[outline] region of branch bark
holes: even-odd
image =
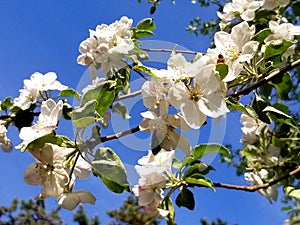
[[[223,183],[214,183],[214,186],[218,188],[222,188],[236,190],[240,190],[248,192],[254,192],[260,189],[266,189],[271,186],[290,177],[291,177],[300,172],[300,167],[299,167],[285,175],[270,182],[259,185],[249,186],[242,186],[229,184]]]
[[[300,66],[300,59],[298,59],[293,62],[287,65],[280,68],[278,68],[274,70],[267,76],[258,81],[254,84],[248,87],[231,94],[228,94],[227,97],[237,97],[241,95],[246,95],[248,94],[255,89],[268,82],[277,76],[278,76],[295,68],[299,66]]]

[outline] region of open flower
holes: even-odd
[[[254,19],[255,17],[255,12],[263,3],[263,1],[249,0],[232,0],[232,2],[226,3],[224,6],[223,10],[224,14],[219,13],[221,12],[216,12],[218,13],[218,17],[223,21],[221,22],[228,22],[232,20],[237,17],[237,13],[243,21],[250,21]]]
[[[134,186],[132,190],[135,196],[137,196],[139,200],[138,203],[140,206],[144,207],[146,213],[150,216],[157,216],[159,215],[163,217],[167,216],[168,212],[165,210],[159,208],[159,206],[164,197],[163,190],[165,186],[167,181],[167,177],[165,176],[165,172],[171,172],[171,165],[174,158],[174,151],[160,151],[157,155],[153,155],[151,151],[149,151],[147,156],[142,157],[138,162],[140,165],[135,166],[136,170],[141,177],[139,180],[138,184]]]
[[[61,147],[53,144],[46,143],[44,147],[40,149],[31,149],[30,152],[36,159],[38,162],[30,164],[25,172],[24,177],[25,182],[31,185],[42,185],[42,190],[38,197],[38,198],[42,199],[53,196],[56,197],[63,193],[70,180],[69,175],[65,168],[64,169],[63,164],[65,157],[66,152],[67,154],[66,148]]]
[[[31,75],[30,80],[25,78],[24,83],[24,88],[20,90],[20,93],[19,97],[15,98],[14,101],[14,105],[19,107],[23,110],[24,110],[28,109],[31,105],[31,104],[35,103],[40,96],[40,93],[44,91],[53,90],[57,90],[61,91],[67,89],[68,87],[62,84],[58,81],[55,79],[57,79],[57,75],[53,72],[49,72],[45,74],[44,75],[38,72],[36,72]]]
[[[47,101],[42,102],[41,111],[40,116],[39,114],[38,121],[33,126],[29,127],[25,127],[21,128],[19,135],[19,136],[23,141],[21,144],[16,147],[17,149],[21,148],[22,150],[26,150],[27,145],[38,138],[50,133],[56,128],[58,121],[62,113],[63,103],[61,100],[57,103],[52,99],[48,99]]]
[[[257,41],[250,41],[255,32],[255,27],[253,26],[249,27],[248,23],[245,21],[233,27],[230,34],[224,31],[220,31],[215,34],[214,39],[216,47],[215,49],[209,49],[208,52],[214,52],[217,54],[221,54],[225,59],[229,69],[227,76],[222,81],[227,82],[234,80],[240,73],[243,69],[243,63],[251,60],[257,52],[259,44]]]
[[[69,193],[65,193],[60,195],[57,200],[58,204],[63,208],[70,210],[71,210],[75,209],[78,204],[83,203],[87,203],[94,204],[96,200],[95,196],[93,195],[89,192],[85,190],[79,190]]]
[[[7,131],[6,127],[2,124],[0,124],[0,145],[3,151],[8,153],[11,152],[12,148],[12,144],[10,140],[7,136],[7,134],[6,136]]]
[[[268,10],[272,10],[278,7],[284,7],[289,4],[290,0],[264,0],[264,5],[263,3],[262,8],[264,8]]]
[[[263,169],[258,172],[248,172],[244,174],[245,179],[249,184],[254,185],[260,185],[264,184],[264,180],[268,178],[268,174],[269,172],[265,169]],[[278,194],[277,187],[280,185],[276,184],[271,186],[266,189],[259,189],[258,192],[266,197],[270,202],[275,201],[276,201],[278,197]]]
[[[90,29],[90,37],[85,40],[80,44],[79,49],[81,55],[77,59],[77,63],[84,65],[90,65],[94,63],[98,63],[101,64],[101,69],[102,73],[106,74],[114,67],[122,67],[126,65],[123,59],[122,59],[124,55],[130,53],[128,52],[134,48],[134,43],[132,37],[133,33],[131,29],[133,20],[128,18],[124,16],[120,20],[113,23],[109,25],[103,24],[97,26],[95,31]]]
[[[260,132],[267,124],[257,119],[255,119],[251,117],[246,114],[242,114],[240,119],[242,126],[241,128],[243,135],[242,141],[247,144],[254,144],[257,140]]]
[[[169,90],[167,98],[171,105],[175,107],[180,109],[180,113],[188,125],[192,128],[196,129],[200,128],[202,124],[206,121],[206,116],[216,118],[226,114],[228,110],[225,103],[223,90],[220,84],[220,81],[215,70],[215,66],[211,64],[207,65],[203,65],[202,67],[196,67],[200,70],[196,71],[194,87],[188,86],[182,82],[178,82],[173,86]]]
[[[182,149],[186,154],[190,154],[191,148],[189,141],[175,130],[177,128],[184,130],[182,131],[187,131],[189,127],[187,125],[185,121],[177,114],[168,114],[168,103],[163,99],[157,110],[158,112],[153,111],[149,111],[141,113],[144,118],[139,126],[141,131],[145,131],[152,132],[154,136],[151,138],[156,138],[157,145],[166,150],[174,150],[178,148]],[[153,146],[156,147],[158,146]]]

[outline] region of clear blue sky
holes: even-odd
[[[88,36],[88,29],[95,29],[96,25],[103,23],[109,24],[124,15],[134,19],[134,25],[141,19],[149,16],[149,4],[137,4],[136,0],[112,0],[108,1],[92,0],[86,1],[82,0],[64,1],[55,0],[47,1],[21,0],[2,0],[0,4],[0,26],[1,30],[0,39],[0,99],[10,96],[14,97],[18,96],[18,91],[23,85],[23,79],[29,78],[31,74],[37,71],[44,73],[51,71],[56,72],[60,81],[72,88],[76,88],[86,68],[77,64],[78,49],[79,43]],[[192,224],[199,224],[200,218],[204,217],[210,220],[220,217],[226,220],[231,224],[236,223],[243,225],[282,225],[286,215],[280,211],[280,203],[270,204],[265,198],[256,193],[249,193],[218,189],[216,194],[209,190],[198,189],[195,193],[196,207],[194,211],[189,211],[185,209],[176,209],[176,217],[179,225]],[[188,49],[198,51],[205,51],[209,45],[209,39],[188,34],[185,29],[191,18],[198,16],[204,20],[215,16],[215,11],[211,9],[202,9],[198,6],[190,4],[189,0],[182,1],[178,0],[176,5],[172,5],[171,0],[167,0],[162,3],[153,17],[157,26],[156,35],[151,39],[176,43]],[[33,187],[23,183],[23,174],[26,168],[34,160],[28,154],[15,150],[10,154],[0,152],[0,205],[8,205],[14,197],[25,199],[33,197],[39,193],[41,187]],[[117,208],[123,200],[125,195],[117,195],[109,192],[98,179],[92,177],[88,180],[76,182],[76,189],[85,188],[93,192],[97,197],[96,205],[86,207],[91,215],[97,213],[104,224],[109,220],[104,213],[109,209]],[[217,182],[224,182],[243,185],[245,179],[235,177],[235,171],[224,166],[217,166],[217,158],[213,163],[218,169],[210,175]],[[225,137],[223,143],[239,143],[240,135],[239,121],[237,115],[229,115]],[[130,164],[146,152],[131,152],[132,159],[126,158],[126,148],[119,153],[121,158]],[[16,131],[13,127],[8,134],[16,145],[20,142]],[[70,122],[57,131],[72,134]],[[209,138],[207,129],[200,132],[200,141]],[[72,214],[67,212],[63,214],[69,222]],[[54,205],[55,199],[46,200],[50,207]],[[232,145],[237,148],[239,144]],[[113,142],[107,145],[113,146]]]

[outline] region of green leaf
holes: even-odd
[[[200,174],[204,175],[208,174],[210,170],[214,170],[215,169],[211,166],[204,163],[196,163],[194,164],[188,168],[186,172],[184,173],[183,178],[192,176],[194,174]]]
[[[72,121],[74,125],[78,128],[82,128],[86,127],[91,124],[95,122],[95,108],[97,104],[97,102],[96,100],[92,100],[88,102],[82,107],[75,108],[72,112]]]
[[[180,207],[185,207],[190,210],[194,210],[195,204],[194,196],[192,192],[186,188],[183,188],[179,194],[178,195],[175,201],[177,206]]]
[[[156,27],[154,23],[152,18],[146,18],[138,22],[137,26],[135,27],[139,30],[147,30],[151,31],[156,29]]]
[[[117,191],[121,187],[123,187],[123,190],[128,190],[129,186],[126,173],[125,168],[122,162],[119,157],[115,154],[113,150],[109,148],[99,148],[96,152],[94,159],[92,163],[92,166],[94,170],[94,174],[100,177],[103,181],[105,185],[109,184],[108,185],[107,187],[111,190],[113,188],[110,186],[114,183],[118,184],[118,186]],[[117,193],[121,193],[119,190]]]
[[[78,92],[71,88],[68,88],[68,89],[61,91],[59,95],[61,97],[73,97],[77,100],[81,99],[80,98],[80,94]]]
[[[296,188],[292,186],[289,186],[284,188],[284,192],[289,196],[296,198],[300,200],[300,189],[296,189]]]
[[[117,102],[117,103],[113,105],[112,110],[112,112],[118,113],[123,119],[130,119],[131,117],[129,115],[125,104],[121,103],[122,102]]]
[[[199,159],[204,156],[208,154],[219,153],[225,156],[230,156],[231,154],[229,150],[225,147],[219,144],[209,143],[207,144],[201,144],[194,147],[192,153],[193,159],[195,160]]]
[[[191,156],[186,156],[182,161],[182,168],[188,165],[190,165],[194,163],[199,159],[204,156],[208,154],[219,153],[223,155],[224,156],[231,156],[231,154],[229,150],[225,147],[219,144],[209,143],[207,144],[202,144],[198,145],[193,148]]]
[[[188,177],[187,177],[184,179],[189,185],[202,186],[211,188],[214,192],[215,190],[214,185],[212,181],[204,176],[200,174],[193,174],[192,176]]]
[[[283,100],[289,100],[289,96],[288,95],[292,89],[293,87],[293,83],[292,81],[289,73],[286,73],[282,76],[278,77],[274,80],[273,80],[269,83],[274,86],[276,89],[278,98],[282,99]]]
[[[38,138],[33,141],[26,146],[26,148],[25,148],[21,148],[25,150],[27,148],[28,149],[37,148],[41,148],[46,144],[44,143],[49,143],[57,145],[63,147],[74,148],[74,143],[68,138],[69,137],[56,135],[53,132]]]
[[[109,80],[105,81],[99,85],[87,91],[83,96],[82,103],[81,101],[81,106],[85,105],[88,102],[95,100],[97,101],[97,105],[96,105],[95,109],[99,115],[100,116],[107,111],[110,106],[114,100],[115,98],[115,90],[116,82],[114,81]]]
[[[296,2],[292,4],[292,10],[295,17],[299,17],[300,15],[300,2]]]
[[[152,31],[148,30],[133,30],[134,32],[134,38],[142,38],[150,36],[153,36],[154,34]]]
[[[260,91],[263,96],[267,99],[271,99],[270,98],[272,92],[273,86],[267,83],[260,86]]]
[[[129,185],[127,186],[121,185],[104,177],[105,176],[98,175],[101,179],[107,188],[111,191],[115,193],[123,193],[124,190],[129,191],[130,191]]]
[[[261,112],[268,112],[276,115],[281,117],[282,119],[282,117],[286,118],[290,118],[292,117],[288,115],[272,106],[268,106]]]
[[[260,43],[260,44],[264,43],[264,41],[266,38],[267,37],[272,34],[272,32],[270,28],[266,28],[260,31],[256,34],[255,35],[252,39],[254,41],[256,41]]]
[[[270,44],[266,45],[266,48],[264,54],[264,58],[267,59],[268,59],[275,56],[281,56],[289,47],[293,45],[293,42],[285,40],[282,40],[282,42],[278,43],[271,42]]]
[[[7,97],[4,101],[1,102],[1,110],[5,111],[6,113],[7,111],[7,109],[11,107],[12,106],[13,106],[12,98],[11,97]]]
[[[216,69],[219,73],[221,80],[225,78],[228,73],[228,65],[227,65],[223,63],[220,63],[216,65]]]
[[[157,78],[157,76],[153,73],[151,69],[145,66],[141,65],[136,65],[132,68],[134,71],[138,71],[143,72],[155,78]]]

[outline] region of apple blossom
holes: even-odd
[[[258,172],[247,172],[244,174],[245,180],[251,184],[252,185],[260,185],[264,184],[264,180],[268,178],[268,174],[269,172],[265,169],[263,169]],[[258,192],[266,197],[270,202],[275,201],[277,200],[278,196],[278,192],[277,190],[278,184],[276,184],[271,186],[270,186],[266,189],[259,189]]]
[[[81,203],[87,203],[94,204],[96,200],[95,196],[93,195],[89,192],[85,190],[77,190],[70,193],[65,193],[60,195],[57,200],[58,204],[63,208],[70,210],[71,210],[75,209],[78,204]]]
[[[11,152],[12,148],[12,144],[10,140],[7,136],[7,134],[6,136],[7,131],[6,127],[2,124],[0,124],[0,145],[3,151],[8,153]]]
[[[126,65],[122,58],[126,54],[135,47],[132,38],[133,33],[131,29],[132,23],[133,21],[124,16],[120,20],[113,23],[109,25],[103,24],[97,26],[95,31],[90,29],[90,37],[85,40],[80,44],[79,49],[81,55],[76,59],[79,64],[91,66],[95,62],[101,64],[101,69],[102,73],[107,74],[112,68],[117,66],[122,67]]]
[[[229,69],[227,76],[222,81],[227,82],[234,80],[240,73],[243,69],[243,63],[248,62],[253,58],[256,53],[258,49],[259,43],[256,41],[250,41],[256,31],[254,26],[249,27],[248,22],[244,21],[233,27],[230,34],[226,32],[222,31],[217,32],[214,37],[215,44],[216,48],[214,49],[209,49],[207,53],[215,52],[215,54],[221,54],[225,59]]]
[[[225,115],[228,111],[224,98],[223,90],[220,84],[219,78],[215,69],[215,65],[209,64],[211,65],[204,65],[203,67],[199,67],[199,71],[196,71],[194,85],[194,87],[190,87],[183,82],[178,82],[173,86],[169,90],[167,98],[171,105],[175,107],[180,109],[180,113],[188,125],[192,128],[196,129],[200,128],[202,124],[206,121],[206,116],[209,116],[215,118]]]
[[[251,117],[246,114],[242,114],[240,120],[242,126],[241,128],[243,135],[242,141],[247,144],[254,144],[257,140],[260,132],[267,124],[263,122],[258,119],[255,119]]]
[[[278,7],[284,7],[288,5],[290,1],[291,0],[264,0],[264,5],[263,3],[262,8],[264,8],[268,10],[273,10]]]
[[[152,132],[156,136],[152,138],[157,138],[158,144],[162,148],[166,150],[175,150],[177,147],[183,150],[186,154],[190,154],[191,148],[189,141],[175,130],[176,127],[186,132],[189,128],[183,119],[177,114],[171,114],[173,115],[168,114],[168,103],[164,100],[162,100],[157,111],[159,112],[149,111],[141,113],[144,118],[139,126],[141,131],[148,131]]]
[[[56,128],[59,119],[62,114],[63,103],[61,100],[57,103],[52,99],[48,99],[47,101],[43,101],[41,107],[41,112],[36,123],[33,126],[29,127],[25,127],[21,128],[19,135],[19,137],[24,141],[15,148],[19,149],[20,148],[24,151],[27,146],[27,145],[38,138],[50,133]]]
[[[67,89],[68,87],[62,84],[58,81],[55,79],[57,79],[57,75],[53,72],[49,72],[45,74],[44,75],[38,72],[36,72],[31,75],[30,80],[26,79],[24,81],[24,88],[20,90],[20,94],[19,97],[15,98],[14,101],[14,105],[19,107],[23,110],[24,110],[28,109],[31,105],[37,101],[40,96],[41,98],[41,92],[47,91],[50,90],[57,90],[61,91]]]
[[[217,12],[218,16],[222,21],[223,22],[228,22],[232,20],[238,16],[243,20],[246,21],[252,21],[255,17],[255,12],[263,3],[263,1],[249,0],[232,0],[232,2],[226,3],[224,6],[223,10],[224,14],[222,14],[219,12]]]
[[[38,197],[38,198],[42,199],[53,196],[56,197],[63,193],[65,189],[69,183],[70,179],[67,170],[63,167],[63,163],[65,159],[65,155],[66,153],[65,148],[52,144],[46,143],[43,148],[37,148],[29,150],[32,155],[36,158],[37,162],[30,164],[25,172],[24,177],[25,182],[31,185],[42,185],[42,190]]]

